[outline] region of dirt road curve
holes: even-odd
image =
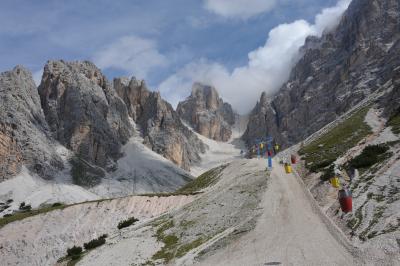
[[[276,163],[271,175],[271,181],[263,199],[262,207],[264,211],[257,224],[256,228],[219,252],[203,261],[201,265],[357,265],[356,260],[348,249],[343,246],[330,232],[335,234],[335,230],[328,230],[329,224],[324,223],[320,216],[313,206],[299,182],[294,175],[285,173],[282,166]]]

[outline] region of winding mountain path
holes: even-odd
[[[295,175],[285,173],[283,167],[275,162],[271,176],[271,180],[262,203],[263,213],[258,220],[256,228],[214,255],[207,258],[201,265],[356,265],[357,261],[352,254],[351,249],[342,235],[329,221],[313,202]]]

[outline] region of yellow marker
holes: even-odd
[[[332,187],[336,188],[340,188],[340,181],[338,177],[336,176],[332,177],[330,180],[330,184],[331,182]]]
[[[292,172],[292,168],[290,164],[285,164],[285,167],[284,165],[286,173],[291,173]]]

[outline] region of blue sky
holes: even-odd
[[[0,14],[0,71],[8,70],[18,64],[28,67],[37,77],[46,61],[50,59],[79,60],[92,60],[100,67],[110,80],[116,76],[137,76],[144,79],[152,90],[167,87],[167,80],[193,63],[216,64],[229,72],[238,67],[248,64],[250,52],[266,44],[269,32],[280,24],[291,23],[301,19],[314,24],[315,15],[325,8],[336,5],[337,0],[178,0],[133,0],[115,1],[93,0],[52,1],[2,0]],[[166,97],[175,89],[170,87],[162,90]],[[181,96],[177,96],[170,101],[175,101]],[[180,86],[189,86],[185,83]],[[190,87],[185,92],[189,93]]]

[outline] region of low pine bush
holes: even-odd
[[[118,225],[118,229],[121,229],[129,226],[133,224],[138,221],[139,221],[139,220],[133,217],[132,217],[128,219],[120,222]]]
[[[105,235],[103,235],[96,239],[94,239],[86,243],[84,243],[84,247],[86,251],[87,250],[93,249],[102,245],[105,244],[107,235],[103,234]]]
[[[32,209],[31,205],[26,205],[25,202],[22,202],[19,207],[20,210],[23,211],[30,211]]]
[[[379,144],[381,145],[372,145],[365,147],[361,154],[349,161],[349,166],[353,168],[367,168],[385,159],[384,153],[385,154],[389,149],[388,145],[383,144]]]
[[[78,246],[74,246],[71,248],[67,249],[67,255],[71,257],[75,256],[75,257],[80,255],[82,252],[82,247]]]

